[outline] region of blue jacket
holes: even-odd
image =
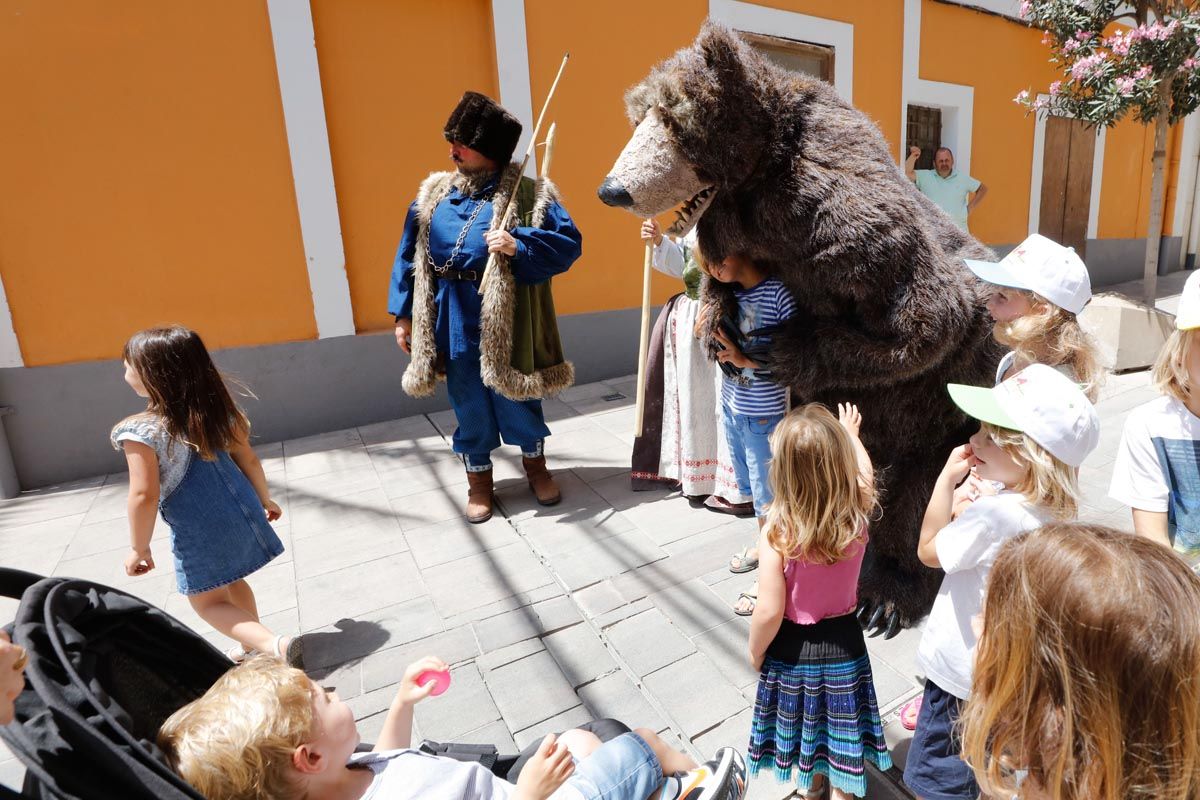
[[[510,262],[514,278],[518,283],[537,284],[566,271],[581,254],[582,236],[565,209],[557,203],[550,203],[541,228],[519,226],[510,231],[516,241],[516,252]],[[430,255],[438,267],[444,266],[463,227],[478,203],[487,203],[466,235],[462,249],[450,268],[457,270],[476,270],[480,278],[489,258],[484,237],[491,226],[493,214],[490,201],[481,198],[491,192],[494,180],[473,195],[466,195],[455,189],[434,209],[428,234]],[[473,357],[478,350],[481,303],[477,281],[438,279],[435,298],[437,320],[435,332],[438,350],[449,358]],[[394,317],[412,317],[412,274],[417,232],[417,211],[415,201],[409,208],[391,276],[388,309]]]

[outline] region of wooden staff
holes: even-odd
[[[537,119],[529,144],[520,165],[518,172],[518,184],[533,153],[542,124],[547,110],[569,58],[569,51],[564,57]],[[496,230],[507,230],[510,224],[510,217],[516,206],[517,185],[514,185],[506,200],[500,217],[501,221]],[[483,295],[497,257],[497,253],[490,253],[480,284],[478,294]]]
[[[647,378],[646,373],[649,339],[651,270],[654,246],[653,239],[648,239],[645,246],[640,334],[637,380],[637,388],[635,430],[635,435],[641,437],[643,430],[646,382]]]
[[[543,180],[548,179],[552,157],[552,153],[556,129],[556,124],[552,122],[548,130],[546,139],[544,144],[545,148],[541,165],[540,176]]]

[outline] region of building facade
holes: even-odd
[[[1016,0],[677,0],[668,4],[539,0],[219,0],[165,4],[149,0],[67,5],[7,0],[0,1],[0,99],[8,112],[0,138],[0,405],[12,409],[2,420],[21,483],[27,488],[122,468],[122,460],[106,443],[110,425],[140,405],[121,380],[120,347],[132,331],[174,321],[199,330],[223,367],[255,390],[245,403],[260,441],[271,441],[446,407],[444,396],[414,402],[399,389],[404,357],[395,346],[385,305],[387,282],[407,205],[427,172],[450,167],[441,126],[464,88],[488,93],[527,121],[527,131],[566,50],[572,56],[549,116],[557,123],[553,176],[585,236],[584,257],[554,285],[565,345],[582,382],[634,371],[642,262],[637,220],[596,200],[595,191],[630,133],[621,96],[654,64],[690,42],[706,16],[727,22],[782,65],[821,76],[875,121],[901,161],[910,141],[939,142],[954,149],[959,167],[986,183],[990,193],[969,221],[974,235],[1001,250],[1037,230],[1083,248],[1096,286],[1140,276],[1149,213],[1152,130],[1127,122],[1098,134],[1068,120],[1036,119],[1011,102],[1020,88],[1045,88],[1055,77],[1038,33],[1016,19]],[[1194,256],[1200,224],[1193,224],[1200,126],[1192,118],[1171,132],[1163,269],[1178,269]],[[653,296],[660,303],[680,288],[656,275]]]

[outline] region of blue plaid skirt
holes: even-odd
[[[866,764],[868,760],[884,771],[892,766],[878,711],[871,668],[861,628],[852,613],[805,626],[786,620],[769,648],[760,675],[752,724],[748,762],[751,776],[770,769],[779,782],[794,782],[801,792],[811,789],[815,775],[824,774],[834,788],[859,796],[866,796]]]

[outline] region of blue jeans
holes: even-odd
[[[910,746],[904,771],[904,780],[909,789],[925,800],[972,800],[979,797],[980,791],[971,769],[961,757],[961,739],[957,727],[964,701],[943,690],[932,681],[927,680],[915,731]]]
[[[472,351],[465,357],[445,360],[448,392],[458,425],[453,435],[452,445],[454,452],[464,456],[468,471],[483,471],[491,468],[490,452],[500,446],[502,438],[505,443],[518,446],[524,455],[534,457],[542,454],[543,440],[550,432],[545,423],[540,400],[512,401],[484,385],[481,375],[478,351]]]
[[[750,416],[732,413],[724,404],[722,410],[724,431],[729,447],[739,491],[752,497],[756,516],[765,517],[766,509],[773,497],[769,481],[769,467],[771,456],[769,436],[784,415]]]
[[[663,776],[661,765],[649,745],[635,733],[625,733],[603,744],[589,756],[577,762],[574,773],[562,787],[551,796],[555,800],[575,799],[576,793],[585,800],[644,800],[661,787]]]

